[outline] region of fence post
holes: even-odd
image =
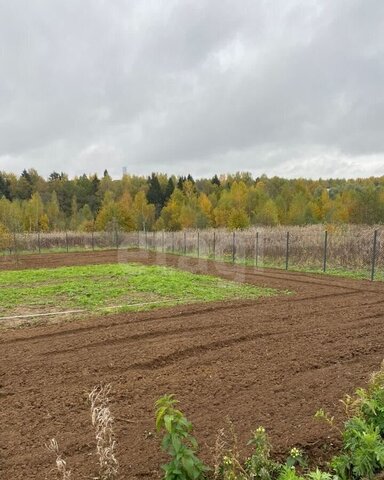
[[[95,250],[94,239],[94,228],[92,228],[91,236],[91,240],[92,250],[93,251]]]
[[[69,252],[68,237],[68,233],[66,230],[65,234],[66,242],[66,249],[67,253]]]
[[[200,253],[200,233],[198,229],[197,234],[197,256],[199,259]]]
[[[233,232],[232,239],[232,263],[235,263],[235,258],[236,254],[235,247],[235,240],[236,242],[235,232]]]
[[[377,238],[378,230],[376,230],[374,231],[373,244],[372,262],[371,271],[371,281],[373,281],[375,276],[376,257],[377,243]]]
[[[14,244],[14,248],[15,256],[17,256],[17,240],[16,231],[15,229],[13,233]]]
[[[213,234],[213,258],[215,261],[216,255],[216,233],[214,229]]]
[[[323,261],[323,272],[326,272],[327,264],[327,256],[328,238],[328,231],[326,230],[324,234],[324,244]]]
[[[172,231],[172,253],[174,253],[174,231]]]
[[[115,238],[115,242],[116,250],[118,250],[119,246],[118,229],[118,225],[115,217],[114,220],[114,226]]]
[[[148,241],[147,234],[147,230],[145,230],[145,250],[148,250]]]
[[[162,253],[164,253],[165,243],[165,237],[164,239],[165,235],[164,230],[162,232]]]
[[[286,256],[285,269],[288,270],[289,262],[289,231],[287,231],[286,238]]]
[[[156,246],[156,234],[155,229],[153,232],[152,247],[154,251],[157,251]]]
[[[183,252],[184,250],[184,254],[185,256],[187,251],[186,244],[186,231],[184,231],[184,245]]]
[[[258,267],[258,263],[259,249],[259,233],[257,230],[255,238],[255,264],[256,268]]]
[[[39,253],[41,253],[41,249],[40,234],[40,230],[38,230],[38,249]]]

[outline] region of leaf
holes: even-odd
[[[158,432],[160,431],[162,427],[163,417],[167,409],[165,406],[158,409],[156,415],[156,429]]]
[[[383,469],[384,465],[384,444],[381,444],[377,446],[375,450],[376,458],[378,462]]]
[[[179,452],[182,446],[181,440],[180,439],[177,435],[173,434],[171,436],[172,445],[176,454]]]
[[[164,425],[166,429],[169,433],[172,433],[172,424],[174,417],[171,415],[168,414],[164,416]]]
[[[193,458],[188,456],[184,456],[182,459],[182,464],[187,473],[189,477],[189,478],[194,479],[198,477],[199,475],[199,471],[195,468]]]

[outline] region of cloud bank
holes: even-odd
[[[107,169],[113,176],[120,176],[124,165],[131,173],[146,174],[155,171],[202,176],[240,170],[269,175],[319,177],[348,177],[384,174],[384,4],[381,0],[277,0],[273,2],[246,0],[239,2],[224,0],[165,1],[47,0],[0,0],[0,170],[19,172],[24,168],[34,167],[45,176],[56,169],[73,175]]]

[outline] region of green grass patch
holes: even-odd
[[[68,309],[85,309],[91,311],[117,306],[127,309],[139,310],[164,305],[183,303],[219,301],[234,299],[254,299],[279,293],[277,290],[224,280],[210,275],[199,275],[164,266],[145,266],[138,264],[109,264],[99,265],[7,271],[0,273],[0,316],[57,311]],[[132,307],[128,305],[152,302],[149,306],[137,305]]]

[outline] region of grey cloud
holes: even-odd
[[[0,1],[0,169],[18,171],[32,165],[46,175],[53,170],[65,170],[72,174],[107,169],[119,176],[123,164],[136,173],[148,173],[153,170],[200,175],[237,170],[250,170],[256,173],[319,176],[350,176],[352,171],[378,175],[384,165],[384,95],[382,88],[384,77],[384,3],[379,0],[297,0],[266,2],[219,0],[180,1],[174,0],[161,1],[43,0],[32,2],[26,0]]]

